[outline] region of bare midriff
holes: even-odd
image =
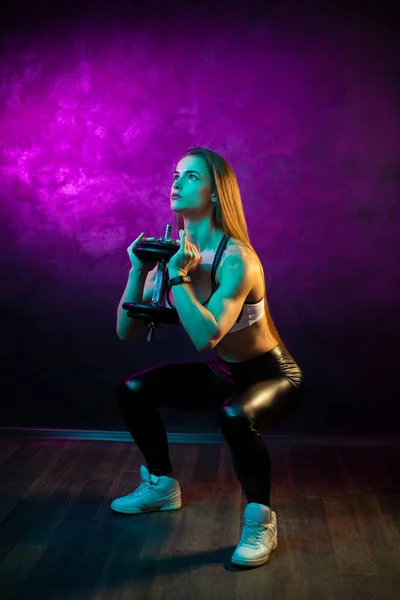
[[[215,348],[215,350],[224,361],[231,362],[239,362],[249,360],[267,352],[276,346],[279,342],[269,334],[267,319],[265,314],[261,319],[250,326],[233,333],[227,334]]]

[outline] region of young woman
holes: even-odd
[[[118,385],[117,398],[125,423],[148,465],[140,468],[142,482],[134,492],[113,501],[111,507],[114,511],[129,514],[139,514],[146,511],[179,509],[182,505],[180,485],[173,477],[165,428],[155,408],[159,407],[217,411],[222,432],[231,452],[234,469],[248,502],[244,512],[244,525],[240,541],[232,557],[232,563],[242,566],[258,566],[266,562],[277,545],[277,516],[270,506],[271,465],[269,453],[259,430],[273,428],[298,408],[305,390],[302,372],[280,338],[269,311],[263,267],[249,239],[237,178],[228,162],[210,149],[193,148],[188,150],[178,163],[173,177],[170,200],[180,237],[180,248],[168,263],[169,283],[168,304],[176,309],[182,326],[199,352],[215,351],[215,358],[198,362],[184,362],[161,365],[133,374]],[[143,238],[143,233],[127,248],[132,266],[118,309],[117,333],[121,340],[133,340],[144,331],[144,326],[139,320],[128,317],[121,305],[125,302],[151,303],[157,265],[138,259],[131,250]]]

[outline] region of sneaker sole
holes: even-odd
[[[111,506],[111,509],[115,512],[123,514],[142,514],[148,512],[171,511],[175,510],[179,510],[182,506],[182,501],[171,504],[167,504],[157,507],[151,507],[140,509],[139,507],[131,508],[126,508],[122,507],[120,508]]]
[[[232,564],[239,566],[246,567],[255,567],[267,563],[273,551],[277,548],[278,544],[277,539],[275,539],[272,546],[271,551],[267,556],[259,559],[254,559],[232,558],[231,560]]]

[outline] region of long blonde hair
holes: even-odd
[[[202,158],[207,164],[212,180],[213,192],[216,192],[218,198],[213,217],[215,227],[221,230],[227,235],[238,240],[247,246],[254,254],[259,263],[264,279],[264,284],[266,289],[265,277],[262,263],[250,241],[241,198],[240,190],[236,176],[230,164],[220,155],[210,150],[202,148],[190,148],[185,152],[184,156],[194,155]],[[288,355],[293,358],[284,344],[277,331],[272,318],[265,291],[264,298],[264,306],[270,331]],[[184,220],[182,215],[175,214],[175,222],[177,229],[177,237],[179,230],[184,228]]]

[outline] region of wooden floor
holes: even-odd
[[[94,599],[131,600],[226,600],[396,600],[400,599],[399,446],[362,447],[342,445],[322,445],[271,441],[268,445],[272,462],[272,490],[271,505],[278,518],[278,547],[266,565],[245,571],[231,564],[230,558],[240,538],[243,510],[247,502],[235,477],[227,445],[170,444],[174,475],[181,483],[183,506],[179,511],[131,516],[115,514],[109,507],[112,499],[130,492],[140,483],[139,469],[144,460],[133,443],[1,439],[0,444],[0,600]]]

